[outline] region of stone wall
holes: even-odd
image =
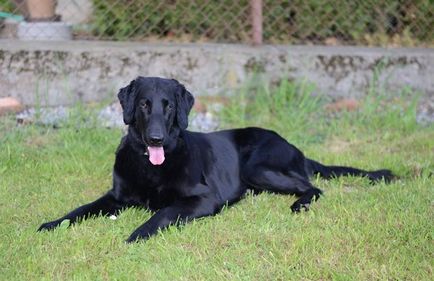
[[[69,104],[78,101],[89,102],[115,98],[118,89],[138,75],[171,77],[179,80],[196,95],[211,95],[233,93],[255,73],[266,79],[277,81],[283,78],[302,79],[317,84],[316,94],[325,94],[335,97],[359,96],[365,94],[375,75],[381,85],[391,93],[404,88],[414,89],[429,97],[434,96],[434,49],[378,48],[303,46],[268,46],[254,47],[242,45],[208,44],[157,44],[80,41],[60,42],[24,42],[13,40],[0,40],[0,97],[12,96],[17,98],[27,105],[41,104],[46,105]]]

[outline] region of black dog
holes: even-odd
[[[207,134],[186,131],[188,123],[188,115],[194,103],[194,98],[177,80],[138,77],[127,86],[121,89],[118,96],[123,109],[124,122],[129,126],[128,133],[122,140],[117,150],[113,173],[113,187],[108,193],[92,203],[79,207],[60,219],[42,224],[38,230],[53,229],[66,219],[72,223],[101,213],[105,215],[114,215],[124,208],[132,206],[144,207],[156,212],[151,218],[132,233],[126,242],[132,242],[138,239],[145,239],[172,224],[186,222],[192,219],[216,214],[224,205],[233,203],[241,199],[248,189],[258,192],[267,191],[285,194],[294,194],[300,197],[291,207],[292,212],[298,212],[303,208],[307,210],[311,202],[319,198],[322,192],[309,182],[309,176],[316,174],[326,178],[345,175],[365,176],[373,181],[392,179],[392,173],[388,170],[382,170],[369,172],[354,168],[338,166],[326,166],[306,158],[299,150],[273,131],[257,128],[247,128],[222,131]]]

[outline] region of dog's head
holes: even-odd
[[[154,165],[161,165],[164,161],[164,149],[173,141],[173,136],[178,136],[180,130],[186,129],[188,125],[188,115],[194,103],[194,99],[191,93],[186,90],[184,86],[174,79],[168,79],[152,77],[138,77],[127,86],[119,90],[118,97],[123,110],[123,117],[125,124],[129,125],[133,133],[146,148],[148,152],[150,162]]]

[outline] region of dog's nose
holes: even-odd
[[[161,146],[163,143],[163,136],[157,135],[151,135],[149,138],[150,145],[153,146]]]

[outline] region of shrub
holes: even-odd
[[[15,9],[14,10],[14,6],[12,2],[13,1],[7,0],[0,0],[0,12],[2,12],[13,13]]]
[[[431,0],[398,0],[354,1],[338,0],[334,1],[314,0],[297,0],[285,1],[263,0],[263,18],[264,24],[263,37],[266,42],[277,43],[303,43],[307,42],[320,43],[329,38],[336,38],[340,43],[353,44],[381,44],[397,38],[409,38],[408,42],[418,41],[434,44],[434,20]],[[123,0],[93,0],[95,11],[93,22],[94,35],[115,40],[153,38],[184,38],[188,41],[195,41],[199,40],[227,42],[248,42],[251,33],[249,0],[232,1],[226,0],[219,1],[201,0],[194,1],[180,0],[149,0],[145,1]]]
[[[433,7],[429,0],[389,0],[367,1],[355,1],[337,0],[333,1],[315,0],[304,0],[276,1],[266,0],[264,10],[264,38],[273,41],[307,42],[322,42],[326,39],[332,37],[336,38],[343,42],[368,44],[367,37],[375,35],[382,35],[387,37],[400,36],[409,36],[423,42],[433,43],[434,37],[432,26],[434,26],[433,14]]]
[[[93,22],[95,35],[120,40],[129,38],[160,37],[180,37],[186,35],[190,38],[196,40],[203,37],[218,39],[225,41],[229,40],[236,41],[244,39],[243,34],[248,30],[240,21],[247,22],[248,10],[248,0],[243,0],[236,2],[227,0],[219,1],[199,1],[177,0],[179,1],[161,0],[136,1],[130,0],[93,0],[95,11]],[[231,24],[237,14],[239,16],[234,21],[235,26]]]

